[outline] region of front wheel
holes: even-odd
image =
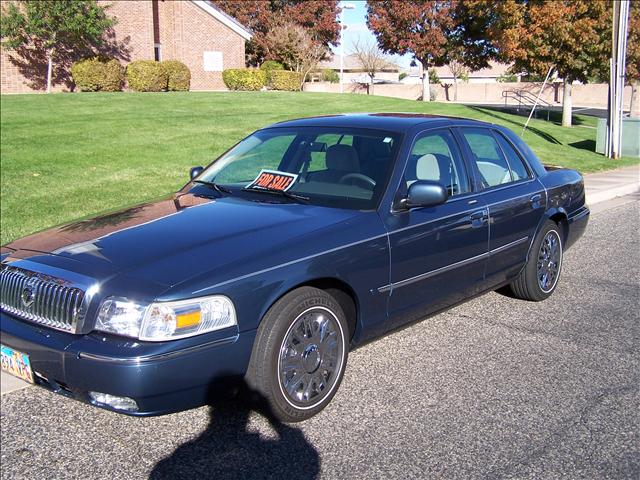
[[[511,290],[516,297],[527,300],[540,301],[549,297],[555,289],[561,272],[563,257],[562,237],[560,227],[552,221],[548,220],[537,235],[532,246],[527,263],[517,279],[510,286]]]
[[[322,290],[310,287],[302,287],[287,294],[270,308],[259,327],[246,377],[247,385],[264,397],[272,414],[283,422],[296,422],[308,419],[322,410],[330,402],[342,379],[348,356],[348,328],[344,313],[334,298]]]

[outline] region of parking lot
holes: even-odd
[[[638,195],[598,206],[584,238],[567,254],[558,291],[544,303],[526,303],[493,292],[359,349],[351,353],[344,381],[334,400],[324,412],[304,423],[294,425],[272,424],[263,416],[230,402],[157,418],[132,418],[108,412],[30,386],[1,396],[1,478],[331,478],[639,478],[640,465],[640,203]]]

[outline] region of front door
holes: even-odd
[[[446,203],[434,207],[418,208],[389,215],[386,221],[390,241],[391,255],[390,284],[383,288],[390,292],[389,305],[389,328],[393,329],[401,324],[421,319],[429,313],[442,309],[474,293],[483,280],[488,244],[488,208],[481,199],[470,195],[471,191],[470,177],[461,155],[459,145],[449,129],[425,131],[415,139],[405,172],[399,195],[406,195],[406,190],[415,180],[436,180],[447,188],[450,198]]]

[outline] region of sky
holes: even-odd
[[[367,42],[376,43],[375,35],[367,28],[366,22],[367,6],[366,1],[362,0],[357,0],[353,1],[341,1],[339,5],[350,4],[356,8],[350,10],[346,8],[343,12],[346,29],[344,31],[344,52],[347,56],[352,50],[352,46],[355,40],[359,40],[363,42]],[[392,56],[392,59],[400,66],[407,69],[412,59],[412,55],[405,55],[403,56]],[[335,54],[340,55],[340,46],[333,48]]]

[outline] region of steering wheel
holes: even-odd
[[[357,180],[361,182],[370,188],[375,188],[376,182],[371,178],[363,174],[359,173],[348,173],[342,177],[338,182],[342,184],[346,183],[350,180]]]

